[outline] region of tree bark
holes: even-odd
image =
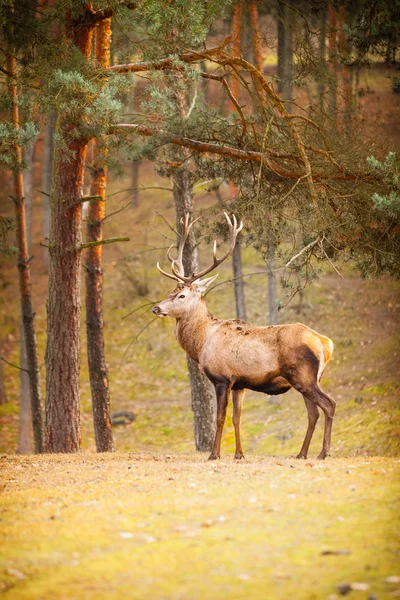
[[[80,312],[81,218],[82,206],[81,201],[87,144],[87,140],[74,138],[75,123],[71,123],[59,109],[56,127],[57,133],[64,137],[65,147],[58,147],[54,157],[52,188],[50,203],[51,207],[51,221],[49,251],[49,279],[46,358],[46,451],[51,452],[77,452],[80,447],[81,436],[79,394],[80,358]],[[73,43],[86,58],[90,57],[93,28],[93,24],[86,24],[82,21],[79,25],[70,21],[67,32]]]
[[[24,180],[24,190],[26,213],[26,223],[27,237],[28,253],[32,252],[32,220],[33,198],[33,183],[34,167],[35,149],[36,145],[32,144],[28,149],[26,153],[26,161],[28,165],[28,169],[25,170],[23,174]]]
[[[325,63],[326,59],[326,22],[327,16],[326,9],[322,9],[320,16],[320,27],[318,39],[319,41],[319,65],[320,71],[319,78],[317,82],[317,88],[319,108],[321,115],[324,113],[325,91],[325,71],[326,67]]]
[[[131,203],[132,207],[138,207],[139,195],[138,185],[139,183],[139,176],[140,160],[135,160],[132,162],[131,173],[131,185],[132,189],[131,198]]]
[[[191,398],[194,417],[194,432],[196,451],[209,451],[214,441],[216,429],[216,406],[214,389],[211,383],[194,360],[187,356],[187,361],[191,387]],[[193,213],[193,191],[188,168],[185,163],[173,176],[173,191],[176,214],[177,231],[180,232],[180,221],[186,212]],[[200,270],[199,258],[194,229],[191,229],[183,254],[183,262],[185,273],[189,273]]]
[[[22,167],[22,150],[17,142],[14,146],[16,161],[13,173],[18,255],[18,265],[22,318],[27,356],[27,366],[29,373],[32,417],[35,447],[35,451],[39,453],[43,451],[43,441],[41,395],[39,368],[35,328],[35,314],[33,310],[31,291],[30,272],[26,225],[26,210],[24,196],[24,185]],[[7,69],[10,75],[8,79],[13,125],[17,131],[20,127],[17,82],[17,61],[10,51],[7,62]]]
[[[33,439],[32,416],[30,395],[29,376],[27,372],[28,368],[26,346],[24,336],[24,331],[21,310],[20,325],[20,366],[22,370],[20,372],[20,397],[19,418],[18,441],[18,454],[31,454],[33,450]]]
[[[6,404],[8,401],[5,387],[4,378],[4,373],[3,368],[2,361],[0,361],[0,406]]]
[[[22,314],[22,308],[20,305],[20,365],[21,369],[20,374],[20,395],[19,418],[18,443],[18,454],[31,454],[33,451],[33,437],[32,416],[28,367],[27,355]],[[28,164],[28,169],[24,171],[24,190],[26,210],[26,221],[28,254],[30,255],[32,248],[32,224],[33,168],[35,149],[35,144],[32,145],[27,152],[26,160]]]
[[[334,124],[336,120],[337,104],[337,59],[336,55],[337,49],[337,40],[336,10],[333,5],[329,3],[328,10],[328,20],[329,24],[328,37],[329,64],[330,68],[329,99],[328,104],[329,114]]]
[[[50,228],[50,196],[52,184],[53,159],[54,155],[54,141],[56,118],[56,113],[52,111],[45,129],[44,150],[43,179],[43,192],[45,192],[42,196],[42,213],[43,211],[42,227],[43,237],[46,242],[46,246],[49,238]],[[47,267],[49,259],[48,248],[43,247],[43,264]]]
[[[293,97],[292,93],[293,71],[293,17],[291,7],[291,1],[284,2],[279,0],[278,39],[278,73],[281,80],[278,90],[281,94],[282,100],[286,101],[291,101]],[[291,104],[289,102],[285,104],[286,111],[291,113]]]
[[[94,427],[97,452],[114,452],[114,447],[110,411],[110,394],[107,368],[104,350],[104,329],[102,299],[103,285],[102,252],[102,245],[87,248],[86,261],[86,324],[88,361],[92,400]],[[102,222],[105,216],[105,199],[107,179],[107,167],[105,163],[107,152],[106,140],[95,139],[93,143],[93,164],[90,195],[99,195],[103,200],[89,202],[87,221],[87,242],[95,242],[103,239]],[[110,63],[111,19],[106,19],[97,26],[95,42],[95,53],[97,66],[107,67]]]
[[[277,317],[277,291],[276,276],[274,271],[275,267],[275,255],[276,247],[275,243],[271,242],[269,246],[267,254],[268,274],[268,297],[269,319],[269,325],[277,325],[278,322]]]

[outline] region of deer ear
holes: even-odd
[[[218,274],[206,279],[196,281],[195,284],[197,288],[201,293],[202,294],[204,294],[207,289],[214,281],[218,276]]]

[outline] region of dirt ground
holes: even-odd
[[[239,462],[233,462],[231,454],[225,454],[219,462],[208,462],[204,454],[128,454],[98,455],[84,453],[70,456],[1,456],[0,587],[6,599],[98,599],[137,598],[194,600],[199,599],[336,599],[347,589],[352,599],[393,598],[400,596],[399,542],[400,460],[388,458],[329,459],[324,462],[252,455]]]

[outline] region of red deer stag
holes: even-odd
[[[332,424],[336,404],[319,386],[319,380],[333,352],[333,344],[331,340],[300,323],[258,327],[241,320],[218,320],[209,313],[203,295],[208,286],[214,281],[217,275],[201,280],[203,276],[212,271],[232,253],[238,234],[244,226],[241,222],[239,226],[234,215],[232,220],[224,213],[229,226],[230,247],[222,258],[217,258],[215,241],[213,252],[213,265],[199,272],[185,275],[183,265],[183,249],[191,228],[198,219],[189,223],[189,214],[181,221],[182,230],[178,247],[178,255],[175,260],[171,256],[172,245],[167,254],[171,264],[172,273],[165,272],[157,262],[158,270],[164,275],[178,282],[178,286],[168,297],[153,308],[153,313],[160,317],[172,317],[176,319],[175,334],[180,345],[198,363],[215,386],[217,401],[217,428],[215,440],[209,460],[220,458],[220,447],[228,400],[231,390],[233,397],[233,419],[236,441],[235,459],[244,458],[240,437],[240,423],[244,389],[250,389],[271,395],[285,393],[292,387],[302,394],[308,411],[308,426],[302,447],[297,458],[306,458],[319,413],[318,407],[324,412],[325,420],[323,446],[318,458],[323,459],[329,454]]]

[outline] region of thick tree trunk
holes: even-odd
[[[96,448],[98,452],[113,452],[114,448],[110,411],[110,396],[107,367],[104,350],[104,327],[102,302],[103,280],[102,257],[102,245],[86,249],[86,312],[87,349],[93,413]],[[90,195],[99,195],[103,201],[90,202],[87,217],[87,242],[95,242],[103,238],[102,221],[105,216],[105,199],[107,179],[107,168],[105,162],[107,152],[106,141],[95,139],[93,145],[93,165]],[[99,24],[96,30],[95,52],[97,66],[108,67],[110,60],[111,26],[111,19],[106,19]]]
[[[216,429],[216,405],[214,389],[211,383],[194,360],[188,356],[187,358],[191,389],[192,408],[194,416],[194,432],[196,451],[209,451],[214,441]],[[192,185],[188,168],[185,164],[173,175],[173,192],[175,204],[177,231],[180,232],[180,221],[186,212],[193,213],[193,196]],[[194,230],[192,229],[186,243],[183,255],[183,263],[186,274],[199,270],[199,259]]]
[[[87,140],[74,138],[74,123],[66,121],[61,109],[58,113],[56,129],[58,134],[64,138],[66,148],[58,148],[54,156],[53,178],[51,196],[51,221],[49,249],[49,280],[46,359],[46,451],[51,452],[75,452],[79,450],[81,438],[79,395],[80,357],[80,311],[81,217],[82,207],[81,202],[85,162],[87,147]],[[68,32],[74,43],[87,59],[90,55],[93,26],[82,23],[78,26],[71,21]]]
[[[52,182],[53,161],[54,153],[54,141],[56,118],[56,113],[52,111],[45,129],[44,150],[43,179],[42,211],[43,215],[42,222],[42,227],[43,237],[47,246],[50,230],[50,197]],[[48,248],[43,246],[43,263],[46,267],[48,264]]]
[[[234,282],[235,295],[236,311],[236,317],[239,319],[246,320],[247,318],[246,314],[245,299],[244,289],[243,272],[242,265],[241,248],[240,243],[237,241],[234,249],[232,255],[232,259]]]
[[[30,275],[29,258],[26,227],[26,212],[24,196],[24,185],[22,169],[22,151],[20,146],[16,143],[14,147],[16,162],[13,175],[14,181],[14,194],[16,221],[18,254],[18,264],[22,318],[27,354],[27,363],[30,384],[32,417],[35,446],[35,452],[43,452],[43,438],[40,379],[35,328],[35,315],[32,304]],[[15,129],[18,130],[20,126],[17,84],[17,66],[16,59],[10,54],[7,61],[9,76],[9,90],[12,109],[12,121]]]

